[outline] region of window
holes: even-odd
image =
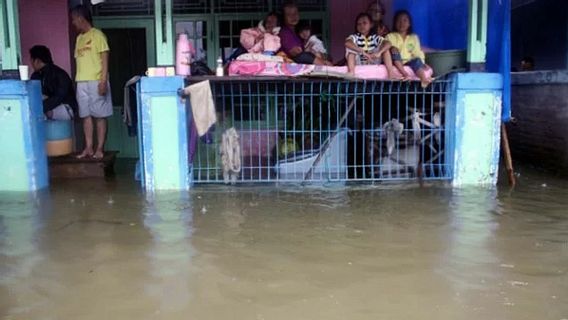
[[[110,0],[99,5],[93,7],[93,14],[96,16],[115,16],[138,15],[154,15],[154,0]]]
[[[173,24],[175,35],[186,32],[196,51],[196,59],[206,61],[210,67],[214,67],[218,56],[227,58],[240,44],[240,30],[258,25],[257,24],[268,12],[280,9],[285,0],[172,0]],[[154,0],[108,0],[103,3],[94,7],[94,16],[112,16],[127,20],[132,19],[136,16],[154,16]],[[304,22],[308,22],[312,27],[313,33],[325,41],[328,37],[327,18],[328,0],[296,0]]]
[[[195,50],[195,54],[194,59],[198,61],[203,61],[207,62],[207,50],[208,46],[207,39],[207,21],[199,21],[191,21],[177,22],[175,25],[175,33],[177,34],[184,33],[188,35],[189,40],[193,46]]]

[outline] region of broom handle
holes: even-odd
[[[516,183],[516,178],[515,178],[513,166],[511,153],[507,131],[504,121],[501,125],[502,137],[502,144],[505,160],[506,169],[508,174],[508,178],[509,184],[511,187],[515,187]]]
[[[335,132],[328,137],[320,149],[320,151],[317,156],[315,160],[308,171],[305,175],[302,184],[307,180],[311,178],[313,173],[313,169],[318,165],[323,155],[329,146],[332,138],[338,133],[346,119],[347,119],[348,115],[353,108],[355,104],[357,98],[355,96],[354,98],[343,115],[339,122]]]

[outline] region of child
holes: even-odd
[[[312,30],[310,25],[306,24],[303,24],[298,27],[297,32],[298,36],[303,40],[304,44],[304,50],[312,53],[317,57],[321,59],[326,59],[327,51],[323,43],[316,35],[312,35]]]
[[[371,33],[372,25],[372,21],[371,16],[367,13],[360,13],[356,19],[356,33],[349,36],[345,41],[347,65],[349,74],[354,75],[355,65],[358,64],[373,64],[380,63],[381,57],[384,62],[387,69],[389,79],[393,78],[392,73],[394,70],[390,50],[391,44],[382,37],[374,33]]]
[[[404,69],[404,65],[409,66],[416,74],[420,78],[421,84],[424,89],[426,87],[434,80],[425,74],[431,68],[425,64],[425,55],[421,48],[420,42],[418,36],[414,33],[413,33],[411,17],[409,12],[405,10],[401,10],[395,14],[394,21],[393,32],[389,33],[386,38],[392,45],[391,51],[393,61],[395,66],[406,80],[409,76]]]
[[[250,53],[262,53],[272,55],[280,49],[280,38],[277,36],[280,31],[278,14],[271,12],[259,24],[256,28],[251,28],[242,30],[240,36],[240,44]]]
[[[377,34],[383,37],[385,37],[390,31],[386,25],[384,24],[382,20],[385,14],[385,8],[381,1],[377,0],[373,0],[375,1],[371,1],[366,11],[371,15],[374,29]]]

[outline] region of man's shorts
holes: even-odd
[[[69,105],[65,104],[61,104],[52,110],[50,119],[53,120],[70,120],[74,117],[72,108]]]
[[[77,83],[77,91],[76,95],[79,108],[79,117],[83,118],[87,117],[104,118],[111,116],[113,113],[112,101],[109,82],[107,85],[107,92],[105,96],[100,96],[98,92],[98,87],[99,81],[82,81]]]

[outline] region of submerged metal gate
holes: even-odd
[[[419,177],[426,180],[446,180],[452,177],[452,166],[447,155],[448,138],[446,102],[451,91],[451,80],[437,80],[424,90],[415,82],[320,80],[316,79],[276,79],[226,78],[211,81],[218,119],[218,123],[204,136],[199,138],[195,148],[190,148],[190,159],[193,165],[193,182],[198,183],[221,183],[225,181],[223,175],[223,161],[220,151],[222,136],[228,129],[235,128],[239,138],[240,170],[236,176],[236,183],[268,182],[361,181],[409,180]]]

